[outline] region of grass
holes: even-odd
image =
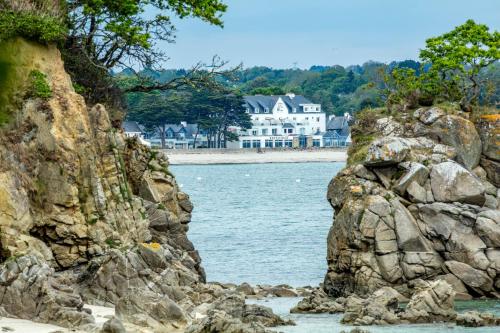
[[[47,81],[47,75],[37,70],[32,70],[29,75],[30,79],[30,88],[28,92],[29,97],[38,98],[46,100],[52,97],[52,91]]]

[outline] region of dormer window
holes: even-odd
[[[255,113],[259,113],[259,108],[255,108]]]
[[[264,112],[267,113],[269,113],[269,108],[265,108]]]
[[[250,109],[248,108],[246,108],[246,113],[250,113]]]
[[[296,114],[297,110],[294,106],[293,111],[294,114],[295,112]]]

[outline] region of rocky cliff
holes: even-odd
[[[87,108],[83,98],[74,91],[71,81],[64,69],[59,52],[55,46],[43,46],[20,39],[1,44],[0,64],[6,69],[4,82],[11,82],[2,92],[4,125],[0,129],[0,315],[45,322],[92,331],[100,330],[86,304],[114,307],[119,320],[110,321],[103,330],[113,327],[122,327],[122,320],[130,332],[183,331],[202,332],[212,325],[230,325],[237,332],[265,332],[265,326],[282,324],[268,309],[245,305],[242,295],[228,295],[222,286],[204,284],[205,278],[198,253],[186,236],[193,207],[187,195],[180,191],[173,176],[169,172],[167,158],[129,139],[112,127],[105,109],[101,104]],[[43,98],[31,93],[34,84],[46,84],[50,90]],[[34,70],[46,83],[31,82]]]
[[[411,293],[409,286],[414,280],[445,280],[452,285],[459,298],[484,296],[500,298],[500,178],[500,116],[496,114],[480,116],[473,123],[468,114],[449,108],[431,107],[401,113],[396,116],[388,116],[387,111],[373,110],[361,115],[353,129],[354,145],[350,152],[350,164],[329,183],[328,199],[335,211],[334,221],[328,236],[328,271],[325,278],[324,289],[330,296],[337,297],[351,294],[368,295],[385,286],[393,287],[408,297]]]

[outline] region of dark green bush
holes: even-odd
[[[46,100],[52,97],[52,91],[46,79],[46,75],[38,70],[34,70],[30,72],[30,81],[31,86],[29,90],[29,97],[40,98]]]
[[[29,12],[24,12],[4,11],[0,13],[0,42],[16,37],[23,37],[29,40],[44,44],[54,43],[63,40],[67,33],[67,29],[60,19],[58,18],[46,15],[40,15]]]

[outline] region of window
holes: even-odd
[[[291,140],[285,140],[285,147],[290,147],[290,149],[293,145],[293,141]]]
[[[320,147],[320,139],[313,139],[313,147]]]
[[[301,135],[305,135],[305,128],[300,128],[300,133]]]
[[[259,148],[261,147],[261,143],[260,140],[253,140],[252,143],[252,147],[255,148]]]
[[[273,128],[272,131],[272,135],[277,135],[277,128]]]
[[[319,111],[319,107],[316,107],[316,111]]]
[[[269,113],[269,108],[265,108],[264,112],[267,113]]]
[[[296,121],[296,117],[293,117],[293,120]]]
[[[273,148],[273,140],[265,140],[265,147],[268,148]]]
[[[293,108],[293,113],[296,113],[297,111],[297,109],[295,108]]]
[[[317,117],[316,120],[318,123],[320,121],[320,117]]]
[[[252,134],[253,136],[257,136],[258,134],[258,130],[252,130]]]
[[[245,112],[247,113],[250,113],[250,109],[248,108],[247,107]]]
[[[268,135],[268,129],[262,129],[262,135],[264,136]]]
[[[280,148],[283,147],[283,140],[276,140],[274,141],[274,145],[276,148]]]
[[[243,142],[242,147],[245,148],[251,148],[251,141],[249,140],[243,140]]]
[[[259,108],[255,108],[255,113],[259,113]]]
[[[307,117],[305,117],[305,120],[309,120],[309,118]]]

